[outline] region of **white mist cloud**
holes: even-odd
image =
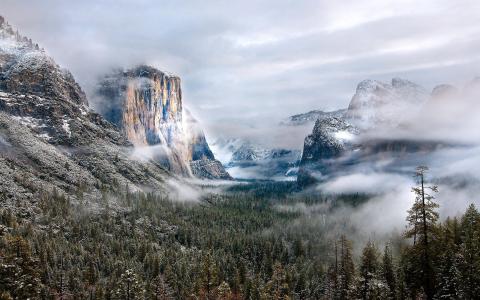
[[[200,201],[203,194],[200,188],[182,181],[179,179],[168,179],[166,182],[168,191],[169,199],[176,201],[187,202],[196,202]]]
[[[480,58],[477,52],[480,45],[480,26],[477,21],[480,2],[471,0],[459,0],[453,5],[449,0],[405,1],[304,1],[294,4],[289,0],[249,1],[161,1],[145,0],[137,1],[115,0],[97,1],[89,0],[76,2],[55,0],[35,1],[2,0],[2,14],[22,32],[43,46],[62,65],[70,69],[88,91],[98,76],[114,66],[126,67],[139,63],[147,63],[182,76],[186,103],[206,125],[212,135],[223,133],[234,136],[240,131],[263,138],[271,133],[280,120],[290,115],[316,109],[332,109],[346,107],[357,83],[366,78],[385,80],[397,76],[410,79],[423,85],[429,89],[439,83],[457,83],[473,77],[480,68]],[[295,145],[301,145],[301,139],[296,139]],[[262,121],[271,125],[261,126]],[[273,142],[285,140],[280,137]]]
[[[339,194],[353,194],[357,193],[376,194],[382,194],[396,190],[400,186],[404,186],[410,184],[411,181],[401,175],[385,173],[354,173],[343,176],[337,177],[318,186],[318,189],[326,193]]]

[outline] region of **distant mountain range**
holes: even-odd
[[[479,80],[475,79],[461,91],[449,85],[436,86],[431,93],[415,83],[395,77],[390,83],[371,80],[366,80],[359,83],[347,110],[323,113],[318,111],[304,115],[294,116],[292,120],[310,120],[314,116],[316,120],[312,133],[305,138],[297,182],[303,186],[359,169],[368,172],[368,168],[373,168],[377,171],[401,172],[406,169],[411,170],[417,165],[428,162],[428,155],[438,150],[467,145],[477,141],[459,140],[451,128],[459,127],[459,132],[465,131],[470,126],[467,121],[463,122],[461,118],[467,120],[473,116],[468,110],[477,107],[468,103],[477,103]]]
[[[292,149],[281,149],[277,148],[273,149],[242,139],[218,139],[212,143],[212,148],[232,176],[238,179],[263,179],[286,180],[295,180],[301,156],[301,151]]]

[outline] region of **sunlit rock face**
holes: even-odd
[[[209,147],[203,132],[199,127],[198,123],[183,106],[182,99],[181,81],[178,76],[170,75],[151,67],[142,65],[128,71],[118,70],[107,76],[100,82],[97,92],[99,99],[97,106],[98,110],[109,120],[123,130],[130,141],[138,148],[155,146],[153,158],[173,172],[186,176],[195,176],[205,178],[230,178],[220,163],[216,164],[214,156]],[[207,159],[208,163],[191,163]],[[216,168],[210,168],[214,164]]]

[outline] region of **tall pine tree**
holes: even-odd
[[[434,202],[435,197],[432,194],[438,191],[437,186],[426,184],[426,175],[428,168],[424,166],[419,166],[416,171],[415,175],[419,184],[411,189],[415,195],[415,201],[412,207],[408,212],[407,220],[410,228],[406,231],[405,236],[414,239],[413,253],[417,253],[420,262],[419,269],[416,271],[421,273],[422,281],[422,287],[426,297],[429,300],[433,299],[435,292],[435,275],[433,267],[433,249],[432,244],[436,236],[435,227],[439,216],[437,212],[438,204]]]

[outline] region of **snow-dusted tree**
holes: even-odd
[[[339,240],[340,262],[338,272],[338,298],[343,300],[344,299],[351,299],[352,293],[354,289],[355,273],[355,268],[353,260],[351,241],[350,243],[343,234]]]
[[[379,278],[380,265],[378,259],[379,255],[376,247],[373,242],[369,241],[363,250],[361,258],[361,263],[359,268],[358,291],[358,296],[362,299],[378,299],[380,294],[380,286],[381,284]]]
[[[268,296],[268,299],[290,299],[289,294],[290,294],[289,290],[289,286],[287,280],[286,272],[280,263],[276,262],[273,267],[273,273],[270,281],[265,285],[264,294]]]
[[[458,266],[458,260],[455,254],[453,244],[449,244],[447,249],[443,256],[441,257],[438,275],[438,285],[436,294],[435,299],[460,299],[459,281],[460,277]]]
[[[30,247],[27,241],[21,237],[17,236],[13,237],[10,236],[6,238],[6,249],[0,249],[0,291],[4,291],[5,295],[9,295],[14,299],[33,299],[38,298],[41,286],[38,269],[38,260],[32,257]]]
[[[232,293],[230,287],[227,282],[224,281],[217,287],[216,292],[216,299],[223,300],[228,300],[232,299]]]
[[[431,244],[435,237],[435,227],[439,216],[436,210],[439,206],[434,200],[435,198],[432,193],[439,191],[436,185],[427,185],[425,176],[429,169],[424,166],[417,167],[415,175],[418,180],[418,185],[412,188],[412,190],[416,196],[415,201],[412,207],[408,212],[407,220],[410,228],[405,233],[406,238],[414,238],[415,242],[413,252],[411,252],[419,255],[420,265],[417,271],[421,273],[422,281],[422,287],[428,300],[433,299],[435,292],[435,276],[432,261],[433,257]]]
[[[461,278],[461,285],[462,297],[465,299],[476,299],[480,293],[480,214],[472,203],[462,218],[461,225],[462,244],[460,248],[461,258],[460,264]]]
[[[388,299],[396,299],[396,291],[397,289],[394,263],[393,262],[392,253],[389,245],[387,244],[384,249],[384,253],[382,258],[381,273],[381,277],[387,291],[387,295]]]
[[[143,299],[145,291],[142,283],[137,275],[131,270],[127,269],[121,276],[115,294],[116,299],[130,300],[139,299]]]

